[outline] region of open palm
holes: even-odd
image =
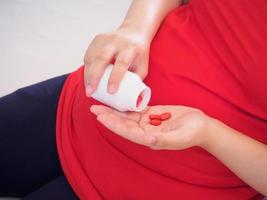
[[[200,110],[189,107],[182,106],[164,105],[165,106],[160,105],[148,107],[142,112],[139,113],[135,112],[121,112],[102,105],[94,105],[90,108],[92,112],[97,115],[97,119],[106,127],[115,133],[133,142],[143,145],[148,146],[153,149],[185,149],[200,144],[202,139],[202,134],[206,125],[206,115],[202,112]],[[151,125],[150,122],[149,115],[161,114],[166,112],[171,112],[172,117],[158,126]]]

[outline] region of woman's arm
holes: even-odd
[[[267,145],[264,144],[245,135],[244,135],[233,129],[214,119],[207,132],[207,136],[205,141],[202,146],[205,149],[226,165],[230,169],[245,182],[267,197]]]
[[[182,1],[183,0],[134,0],[129,8],[126,16],[121,26],[119,27],[124,28],[129,28],[143,33],[148,39],[148,40],[152,40],[161,23],[166,15],[173,9],[181,5]]]
[[[86,52],[84,59],[85,67],[84,76],[86,92],[89,97],[95,90],[101,77],[102,77],[105,67],[113,60],[115,60],[114,66],[111,75],[109,79],[108,90],[111,93],[115,93],[124,74],[129,69],[139,75],[143,80],[146,76],[148,71],[148,60],[150,43],[164,18],[170,11],[181,4],[182,0],[134,0],[131,5],[124,20],[117,30],[111,32],[98,34],[91,43]]]

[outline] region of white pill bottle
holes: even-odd
[[[108,85],[108,81],[112,70],[113,65],[111,64],[106,67],[103,75],[100,80],[97,88],[91,96],[95,99],[103,103],[120,111],[131,111],[140,112],[144,110],[148,104],[151,96],[151,89],[145,85],[139,76],[133,72],[127,71],[124,76],[120,83],[119,87],[116,92],[117,93],[112,94],[108,93],[107,89]]]

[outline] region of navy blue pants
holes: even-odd
[[[52,200],[56,199],[75,200],[78,198],[71,188],[64,175],[60,164],[56,146],[55,124],[56,120],[56,113],[57,105],[61,89],[68,74],[49,79],[17,90],[12,93],[0,98],[0,196],[19,197],[28,200],[34,199],[35,200],[43,199]]]

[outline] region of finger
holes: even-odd
[[[93,56],[94,57],[96,46],[97,45],[96,42],[92,41],[88,47],[84,56],[84,62],[85,66],[89,66],[92,61]]]
[[[140,62],[135,64],[136,66],[135,71],[134,69],[134,73],[138,74],[142,80],[144,80],[148,73],[148,59],[146,57],[142,57],[144,58],[140,59]]]
[[[100,114],[97,116],[97,120],[102,123],[105,127],[109,129],[113,132],[122,137],[135,143],[141,144],[144,145],[144,135],[145,135],[143,131],[140,127],[138,127],[137,123],[131,120],[126,119],[115,115],[112,113],[108,113],[110,114]]]
[[[89,66],[91,62],[94,55],[94,51],[91,50],[95,49],[92,47],[94,47],[94,43],[92,42],[91,42],[85,53],[84,58],[84,64],[85,66]]]
[[[113,68],[108,82],[108,91],[112,94],[116,92],[123,77],[125,73],[128,69],[132,62],[135,56],[135,51],[133,50],[129,50],[119,53],[117,57]]]
[[[113,56],[113,52],[109,52],[99,56],[98,55],[94,61],[93,61],[89,67],[87,77],[88,75],[88,78],[86,90],[87,95],[89,95],[89,96],[94,92],[97,87],[98,83],[102,76],[106,67],[109,63]]]
[[[97,115],[101,114],[105,114],[112,113],[117,116],[123,118],[124,118],[138,122],[139,121],[141,116],[140,115],[139,113],[133,112],[121,112],[113,109],[106,106],[100,105],[93,105],[90,107],[90,111]]]
[[[87,85],[89,85],[88,79],[88,75],[89,67],[90,67],[94,57],[97,52],[97,49],[100,47],[97,47],[99,43],[96,39],[96,36],[95,38],[90,44],[88,47],[84,56],[84,67],[85,65],[84,72],[84,83],[86,89]]]

